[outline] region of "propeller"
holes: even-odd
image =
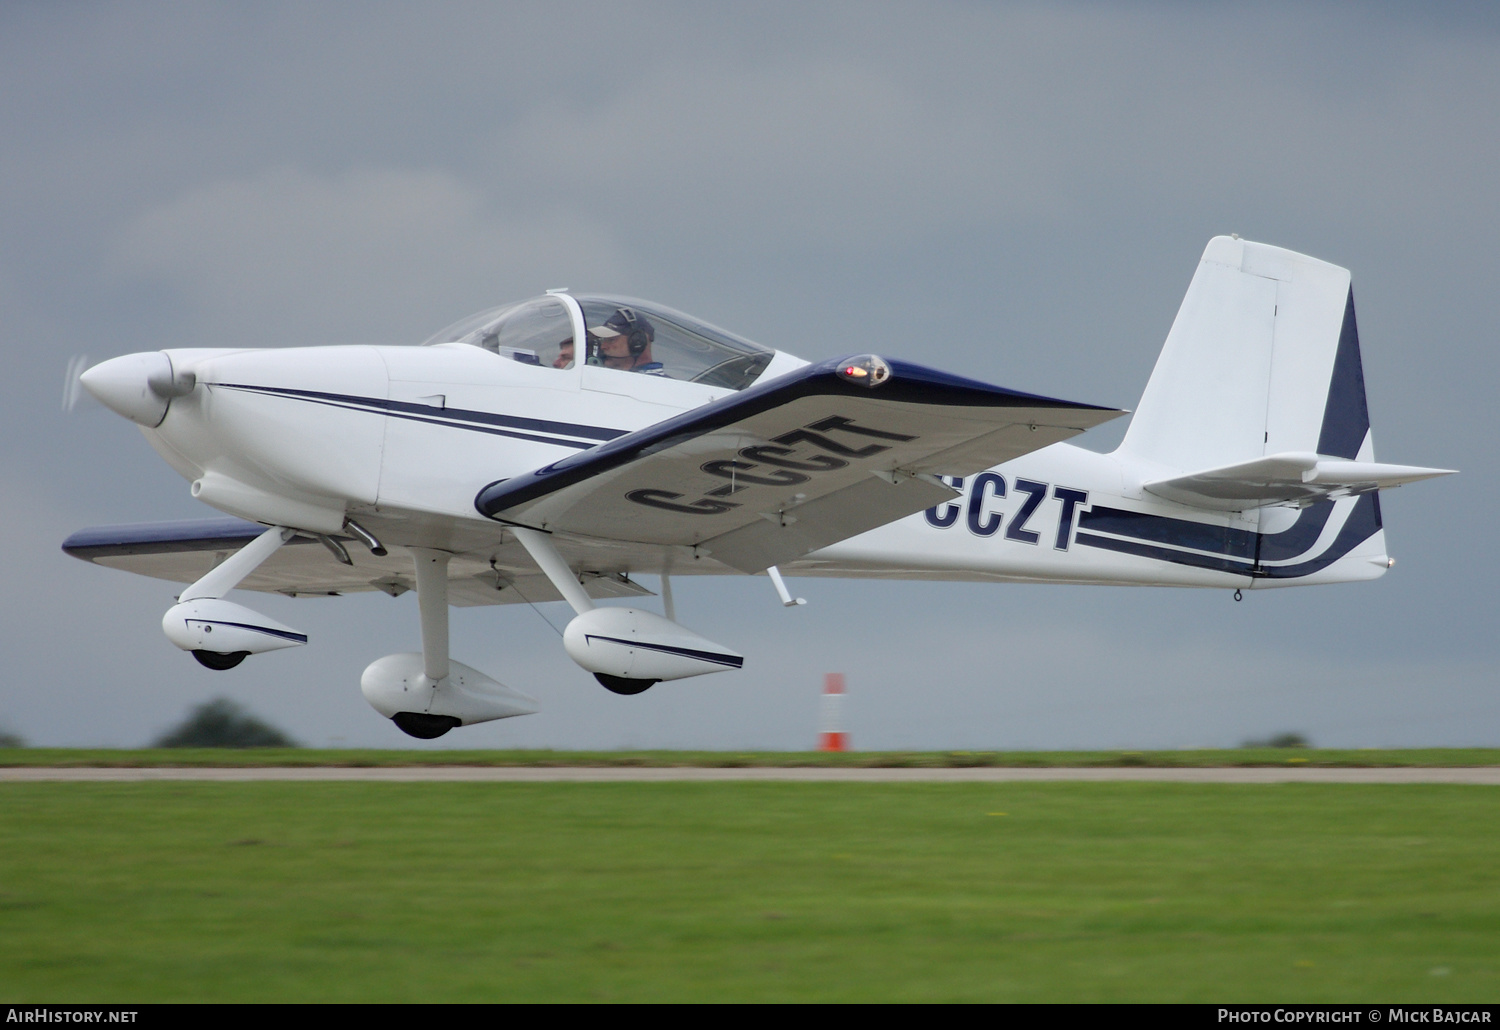
[[[84,392],[81,381],[81,375],[88,368],[90,363],[87,355],[75,355],[69,361],[66,368],[62,399],[62,409],[64,413],[71,412],[75,407],[80,397]]]

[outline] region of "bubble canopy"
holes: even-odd
[[[575,369],[581,354],[584,364],[737,390],[750,386],[774,357],[774,351],[684,313],[656,303],[625,297],[555,293],[541,297],[492,308],[462,319],[424,341],[424,345],[459,343],[480,347],[509,360],[561,370]]]

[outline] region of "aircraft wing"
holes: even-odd
[[[1449,474],[1451,470],[1417,467],[1322,457],[1313,453],[1285,452],[1181,476],[1144,483],[1144,489],[1161,497],[1198,507],[1236,511],[1278,504],[1308,505],[1317,501],[1358,494]]]
[[[86,528],[73,534],[62,544],[65,553],[92,563],[183,584],[195,582],[222,560],[263,533],[265,526],[228,516],[201,519]],[[238,585],[241,589],[280,593],[291,596],[329,596],[378,590],[396,596],[415,587],[411,556],[398,549],[385,556],[374,556],[349,537],[335,537],[353,564],[345,564],[315,538],[299,536],[288,542]],[[546,577],[533,570],[531,562],[517,546],[509,556],[503,547],[456,554],[449,564],[449,602],[456,607],[561,600],[561,596]],[[586,591],[594,598],[642,596],[653,592],[618,573],[584,571],[581,578]]]
[[[969,475],[1080,433],[1124,412],[1017,392],[902,362],[867,356],[814,364],[523,475],[489,484],[476,496],[476,509],[499,522],[606,540],[692,547],[735,569],[754,573],[953,498],[955,491],[937,477]]]

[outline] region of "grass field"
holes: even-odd
[[[280,1001],[505,1000],[1494,1001],[1500,993],[1500,811],[1493,788],[1444,785],[1241,785],[1144,783],[868,784],[762,783],[413,784],[265,783],[4,784],[0,801],[0,997],[14,1001],[276,1000]]]
[[[813,751],[771,752],[694,751],[426,750],[271,748],[227,749],[220,748],[110,749],[52,748],[0,748],[0,767],[305,766],[358,767],[432,765],[658,767],[690,766],[711,767],[1108,767],[1112,766],[1191,767],[1308,765],[1315,767],[1456,767],[1500,765],[1500,748],[1374,749],[1344,750],[1332,749],[1249,748],[1153,751],[956,751],[934,752],[882,751],[832,753]]]

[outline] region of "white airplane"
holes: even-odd
[[[1016,392],[871,353],[811,364],[653,303],[559,291],[471,316],[416,346],[165,350],[119,356],[81,374],[86,391],[134,423],[201,501],[234,517],[81,530],[63,544],[66,553],[102,565],[189,584],[162,619],[167,638],[211,669],[229,669],[253,654],[304,644],[307,636],[224,597],[235,587],[297,596],[417,590],[423,652],[388,655],[365,668],[360,686],[371,705],[410,735],[431,739],[457,726],[536,712],[536,701],[449,657],[448,606],[566,600],[576,613],[563,635],[567,654],[611,691],[633,695],[658,682],[742,667],[743,656],[676,623],[670,587],[673,575],[767,574],[784,604],[797,604],[780,575],[1184,586],[1241,590],[1374,579],[1389,568],[1377,491],[1448,472],[1375,462],[1348,271],[1302,255],[1228,236],[1210,240],[1123,442],[1106,455],[1062,442],[1124,411]],[[641,572],[660,577],[663,615],[636,606]]]

